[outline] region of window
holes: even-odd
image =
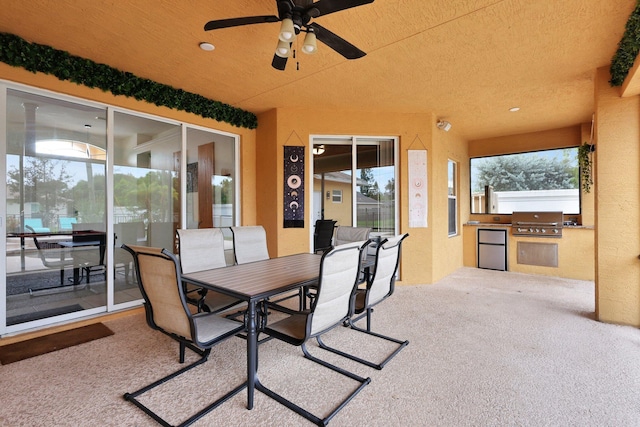
[[[579,214],[580,210],[579,168],[577,159],[578,147],[567,148],[470,159],[471,185],[471,213],[487,213],[510,214],[514,211],[562,211],[566,214]]]
[[[342,203],[342,190],[333,190],[332,193],[332,202],[335,203]]]
[[[457,235],[457,166],[456,162],[449,160],[448,163],[448,235],[450,236]]]

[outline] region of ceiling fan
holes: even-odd
[[[375,0],[320,0],[316,2],[312,0],[276,0],[279,15],[252,16],[208,21],[204,27],[204,31],[253,24],[281,22],[278,45],[272,61],[272,66],[279,70],[284,70],[295,38],[301,31],[306,33],[302,49],[304,53],[312,54],[317,51],[316,38],[347,59],[355,59],[363,57],[366,53],[332,32],[311,20],[318,17],[343,10],[371,3]]]

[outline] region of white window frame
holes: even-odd
[[[447,190],[448,200],[447,204],[448,222],[448,237],[458,236],[458,212],[459,208],[458,197],[458,179],[457,175],[458,171],[458,162],[448,158],[447,167]],[[451,174],[450,167],[454,167]],[[451,206],[453,203],[453,213],[451,210]],[[451,227],[453,224],[453,230]]]

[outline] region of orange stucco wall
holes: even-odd
[[[597,164],[595,181],[597,182],[596,196],[596,316],[600,321],[640,326],[640,241],[640,147],[640,97],[620,98],[619,89],[610,87],[609,82],[610,77],[607,67],[597,71],[595,87],[596,109],[596,148]]]
[[[257,184],[258,211],[257,218],[269,232],[269,247],[273,257],[311,250],[311,224],[305,223],[305,229],[282,228],[283,212],[282,201],[284,189],[281,182],[283,174],[283,146],[288,145],[301,145],[306,147],[309,154],[309,135],[399,136],[399,158],[396,163],[399,167],[400,233],[408,232],[410,236],[403,245],[403,261],[401,265],[401,282],[405,284],[430,283],[443,277],[462,265],[462,236],[447,238],[447,158],[459,159],[463,165],[466,155],[466,141],[456,137],[454,130],[446,134],[435,127],[436,118],[429,114],[376,113],[345,111],[322,111],[298,109],[276,109],[260,115],[256,144],[258,163],[265,161],[264,166],[258,166]],[[429,205],[428,228],[408,228],[407,193],[407,151],[409,149],[427,149]],[[304,203],[310,204],[312,192],[306,191]],[[306,175],[307,182],[311,182],[311,175]],[[461,221],[469,214],[463,213]]]
[[[460,161],[461,173],[460,224],[466,220],[465,185],[466,142],[456,136],[455,129],[446,134],[435,127],[436,117],[430,114],[391,114],[343,111],[287,110],[271,110],[260,115],[258,130],[248,130],[188,113],[154,105],[60,80],[52,76],[31,72],[0,63],[0,78],[81,98],[240,135],[241,189],[241,221],[243,225],[263,224],[268,232],[270,256],[276,256],[309,250],[311,232],[308,223],[304,229],[286,229],[282,227],[283,211],[282,206],[283,188],[281,180],[283,172],[282,154],[284,145],[309,145],[309,134],[345,135],[398,136],[400,143],[398,164],[399,168],[400,232],[409,232],[410,238],[405,242],[401,269],[402,283],[430,283],[443,277],[462,265],[462,236],[447,238],[446,177],[447,158]],[[415,149],[425,148],[428,152],[428,182],[429,200],[428,227],[409,229],[406,197],[407,191],[407,152],[408,148]],[[306,192],[306,203],[310,202],[313,192]]]

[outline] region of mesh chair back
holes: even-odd
[[[335,246],[337,246],[353,242],[365,241],[369,239],[371,228],[360,227],[338,226],[335,231]]]
[[[383,244],[378,246],[376,253],[376,262],[374,274],[371,286],[368,292],[368,297],[367,306],[374,305],[393,293],[393,287],[401,253],[401,247],[402,241],[409,235],[403,234],[386,240]]]
[[[214,228],[206,228],[202,229],[183,229],[177,230],[179,242],[179,249],[181,270],[183,274],[187,274],[195,272],[214,268],[225,267],[226,263],[224,251],[224,237],[221,230]]]
[[[331,220],[317,220],[315,224],[314,239],[314,252],[322,250],[327,250],[331,248],[332,244],[333,236],[335,225],[337,221]]]
[[[322,332],[341,322],[350,314],[352,297],[360,269],[361,251],[365,241],[347,244],[332,250],[324,255],[320,269],[317,297],[312,308],[310,332],[312,336]]]
[[[262,226],[244,226],[240,227],[231,227],[233,235],[233,240],[236,264],[243,264],[251,262],[269,259],[269,255],[267,247],[266,236],[266,232]]]
[[[189,311],[186,304],[180,283],[180,273],[176,258],[171,254],[159,248],[140,246],[127,246],[135,253],[134,258],[136,266],[139,287],[147,304],[147,318],[153,328],[158,328],[193,341],[193,337]]]

